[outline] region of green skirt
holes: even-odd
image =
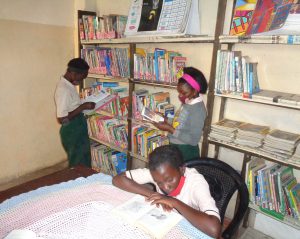
[[[184,162],[189,161],[193,159],[199,158],[200,156],[200,152],[199,147],[198,145],[194,146],[186,144],[174,144],[170,143],[171,145],[175,145],[181,152],[183,156]]]
[[[62,144],[67,154],[69,162],[69,166],[72,167],[78,165],[84,165],[91,168],[91,157],[90,144],[87,127],[87,123],[85,118],[83,114],[80,114],[68,123],[61,126],[60,133]]]

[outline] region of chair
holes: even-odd
[[[241,175],[237,172],[230,166],[224,162],[217,159],[209,158],[198,158],[185,163],[185,167],[194,168],[205,177],[209,185],[211,194],[214,199],[219,210],[222,226],[224,218],[226,209],[231,198],[234,192],[238,189],[239,200],[234,217],[226,229],[222,232],[222,237],[226,239],[231,238],[237,230],[248,208],[249,199],[249,195],[247,187]]]

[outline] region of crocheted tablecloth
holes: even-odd
[[[0,204],[0,238],[4,237],[10,232],[15,229],[28,229],[34,232],[38,237],[55,239],[62,238],[70,239],[75,238],[86,238],[90,239],[95,238],[123,238],[152,238],[141,230],[129,224],[125,221],[116,218],[111,214],[111,210],[115,207],[123,203],[134,195],[114,187],[111,183],[112,177],[100,173],[84,178],[82,177],[77,179],[50,186],[46,186],[11,198]],[[164,238],[209,238],[194,227],[186,220],[181,220]]]

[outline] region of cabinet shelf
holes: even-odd
[[[230,44],[230,43],[234,44],[238,43],[259,44],[282,44],[295,45],[299,45],[300,43],[300,36],[296,35],[272,35],[266,36],[268,35],[264,35],[256,36],[258,35],[244,36],[235,36],[223,35],[219,37],[220,43],[225,44]]]
[[[210,36],[205,35],[201,36],[184,36],[180,37],[168,36],[146,36],[142,37],[142,36],[122,38],[116,39],[112,39],[90,40],[81,40],[81,44],[85,45],[92,44],[90,45],[101,44],[121,44],[140,43],[138,44],[145,43],[194,43],[211,43],[215,40],[214,36]]]
[[[254,204],[250,203],[249,202],[249,207],[257,212],[258,212],[274,219],[278,221],[288,225],[297,229],[300,230],[300,220],[295,219],[288,216],[283,217],[283,219],[282,220],[260,209],[260,207]]]
[[[177,85],[173,85],[159,82],[153,82],[142,80],[132,79],[134,80],[129,80],[132,82],[136,84],[147,85],[151,86],[155,86],[165,88],[176,89],[177,87]]]
[[[130,156],[134,158],[136,158],[146,163],[150,162],[148,160],[148,158],[146,158],[140,155],[138,155],[134,153],[130,152]]]
[[[227,143],[211,139],[209,139],[209,143],[220,147],[224,147],[229,149],[243,153],[249,154],[260,157],[265,158],[266,160],[281,164],[286,166],[290,166],[294,168],[299,170],[300,168],[300,162],[298,163],[296,163],[288,159],[286,160],[279,159],[268,154],[260,151],[258,149],[254,149],[249,147],[239,145],[232,143]]]
[[[90,136],[91,137],[88,137],[94,141],[107,146],[115,150],[120,152],[127,153],[127,149],[122,148],[117,146],[104,141],[98,139]]]
[[[300,106],[296,105],[291,105],[280,103],[273,102],[269,101],[252,99],[244,98],[242,96],[230,94],[215,94],[215,96],[220,97],[232,99],[251,102],[262,104],[270,105],[284,108],[295,109],[300,109]]]
[[[128,83],[129,79],[130,78],[126,78],[118,77],[110,76],[98,74],[88,74],[88,78],[102,79],[100,80],[105,81],[111,82],[112,81],[117,82],[121,82]]]

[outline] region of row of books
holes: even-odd
[[[187,59],[177,52],[172,51],[168,51],[164,49],[158,48],[155,49],[154,52],[149,52],[144,49],[138,48],[134,56],[134,78],[137,79],[153,82],[159,82],[176,85],[178,78],[177,73],[181,71],[186,64]]]
[[[234,10],[230,31],[230,35],[248,35],[257,34],[290,35],[295,35],[300,34],[300,2],[292,0],[281,0],[277,1],[269,0],[253,0],[251,1],[237,0]]]
[[[82,18],[78,18],[78,25],[80,40],[90,40],[105,39],[120,38],[124,37],[124,33],[127,21],[127,16],[121,15],[115,15],[112,14],[108,15],[104,15],[103,17],[87,15],[83,15]]]
[[[107,146],[95,142],[91,144],[91,160],[92,158],[91,164],[93,169],[99,172],[114,176],[123,172],[126,171],[127,161],[127,157],[126,153],[123,152],[119,152],[112,149]]]
[[[90,66],[89,73],[105,75],[117,77],[122,77],[126,78],[130,77],[128,48],[115,48],[107,47],[89,46],[85,45],[81,50],[81,58],[85,59]]]
[[[132,145],[131,149],[134,154],[147,158],[150,153],[156,148],[160,146],[169,144],[169,142],[168,138],[165,134],[165,133],[159,130],[152,128],[145,124],[134,124],[132,128],[132,135],[131,137],[132,141]]]
[[[129,97],[128,88],[119,86],[119,82],[97,82],[92,85],[92,87],[84,88],[81,91],[81,98],[85,101],[92,101],[96,103],[96,106],[92,113],[96,112],[100,114],[124,119],[128,116],[129,102]],[[110,97],[114,95],[116,97]]]
[[[270,127],[242,122],[228,119],[224,119],[220,121],[211,125],[211,131],[209,137],[213,140],[222,141],[226,143],[231,143],[242,146],[248,147],[253,149],[254,148],[259,151],[283,160],[291,159],[294,153],[300,142],[300,135],[293,133],[280,130],[276,129],[270,129]],[[297,157],[292,158],[295,162],[300,164],[300,161],[297,161]]]
[[[173,118],[175,113],[175,107],[174,105],[170,103],[170,93],[168,92],[157,92],[150,94],[148,90],[144,89],[140,89],[133,92],[133,94],[132,107],[133,117],[138,120],[143,120],[143,118],[141,114],[142,111],[144,106],[148,108],[153,111],[159,112],[164,116],[168,118]]]
[[[288,216],[300,221],[300,182],[298,184],[291,167],[284,166],[277,164],[266,164],[264,160],[253,156],[252,158],[246,165],[246,174],[245,180],[248,188],[250,201],[251,202],[273,215]],[[271,212],[276,212],[275,214]]]
[[[92,115],[87,119],[89,136],[97,139],[106,143],[115,145],[116,146],[123,149],[127,149],[128,145],[128,132],[127,121],[121,120],[107,116],[103,115]]]
[[[248,56],[242,56],[241,51],[218,50],[216,70],[215,89],[216,94],[227,94],[231,93],[235,94],[240,95],[246,98],[251,98],[252,94],[259,92],[260,90],[258,79],[257,68],[257,63],[251,62]]]

